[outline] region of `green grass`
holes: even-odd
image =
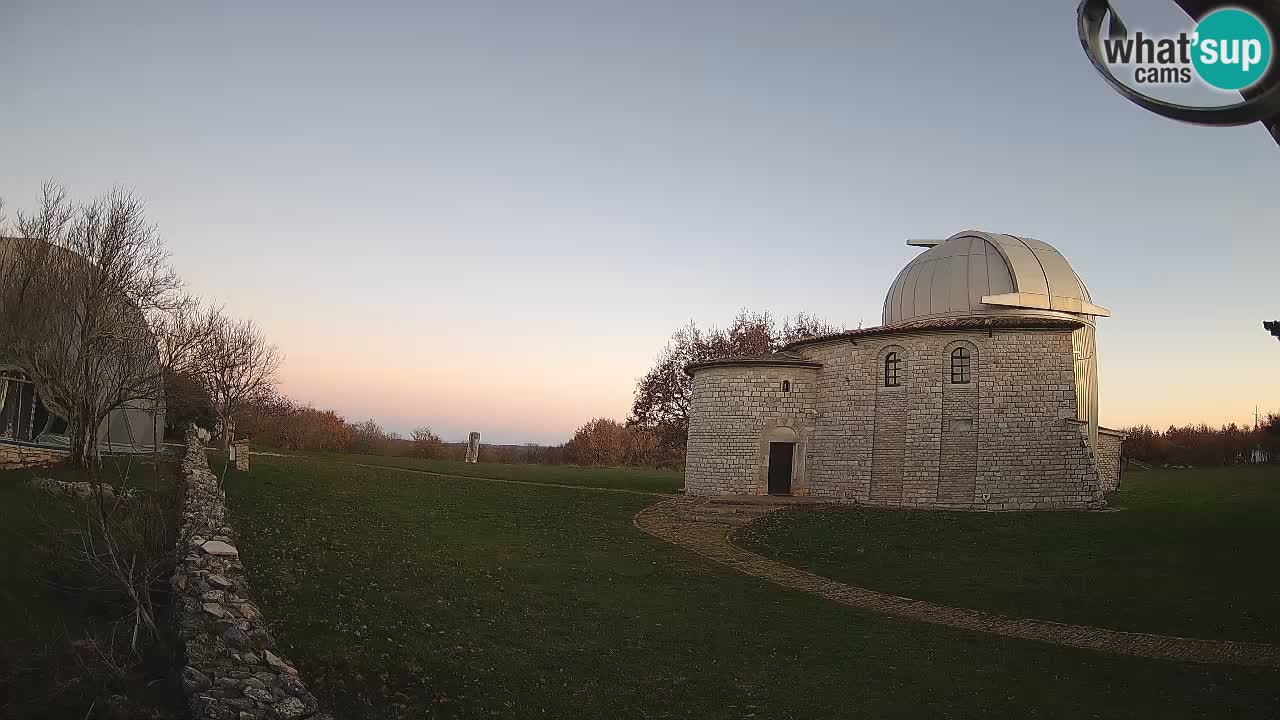
[[[177,706],[166,682],[172,658],[160,650],[149,647],[143,664],[130,668],[125,678],[108,677],[94,651],[72,651],[72,643],[90,636],[100,639],[108,637],[122,619],[121,598],[104,591],[83,591],[83,578],[73,563],[53,550],[59,542],[82,528],[71,508],[72,500],[32,489],[27,483],[35,477],[83,482],[84,471],[61,465],[53,468],[0,470],[0,718],[84,717],[91,706],[96,710],[86,717],[104,717],[106,695],[124,693],[132,700],[150,706]],[[130,485],[146,492],[175,493],[176,465],[163,463],[158,477],[153,464],[136,462],[131,466],[109,460],[103,467],[103,481],[118,486],[124,471],[131,479]],[[132,626],[127,624],[119,632],[123,638]]]
[[[41,644],[51,635],[69,631],[76,635],[101,609],[84,602],[84,598],[62,592],[46,583],[41,572],[41,546],[50,534],[72,529],[73,516],[68,510],[67,501],[33,489],[26,483],[36,477],[70,481],[84,481],[85,471],[67,466],[57,466],[50,468],[0,470],[0,636],[6,641],[0,644],[0,651],[12,660],[18,654]],[[119,483],[120,468],[110,461],[103,468],[103,481],[113,485]],[[151,467],[135,466],[130,474],[137,481],[150,474]],[[165,476],[172,479],[174,468],[168,465]]]
[[[644,534],[632,525],[632,516],[655,499],[638,495],[470,481],[302,459],[256,456],[251,474],[232,473],[227,482],[242,555],[273,631],[331,712],[346,718],[449,717],[641,718],[998,717],[1271,716],[1280,701],[1280,674],[1255,670],[1188,666],[1086,652],[901,621],[848,608],[747,577]]]
[[[601,468],[528,464],[470,463],[448,460],[431,460],[402,456],[354,455],[314,452],[277,451],[290,455],[294,454],[345,463],[356,463],[452,475],[542,483],[622,489],[661,493],[674,493],[683,487],[683,473],[676,471],[635,468]]]
[[[1280,472],[1275,468],[1244,468],[1150,471],[1127,473],[1122,490],[1109,496],[1108,503],[1121,512],[977,513],[850,508],[784,512],[767,517],[739,534],[738,542],[751,550],[850,584],[941,603],[1065,622],[1196,637],[1280,642],[1280,529]]]
[[[40,646],[48,633],[65,624],[74,634],[78,631],[85,614],[80,612],[76,602],[42,582],[39,571],[40,558],[35,546],[46,532],[67,527],[72,519],[60,500],[28,487],[26,482],[36,476],[29,470],[0,470],[0,636],[5,639],[0,645],[0,663],[18,663],[22,656]],[[55,474],[66,480],[72,474],[62,470]],[[50,477],[56,473],[40,472],[40,477]]]

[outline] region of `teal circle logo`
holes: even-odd
[[[1192,62],[1200,78],[1213,87],[1224,90],[1240,90],[1255,84],[1266,71],[1272,59],[1272,38],[1265,24],[1251,12],[1236,8],[1224,8],[1206,15],[1197,25],[1193,41],[1195,49],[1192,54]]]

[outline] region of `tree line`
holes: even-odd
[[[236,417],[236,432],[249,438],[254,445],[289,450],[304,450],[356,454],[418,457],[425,459],[461,461],[466,457],[466,441],[446,441],[427,425],[415,427],[407,437],[386,428],[375,420],[351,421],[332,409],[320,409],[311,404],[295,400],[274,391],[263,395],[246,404]],[[519,446],[482,444],[482,457],[487,462],[553,464],[567,464],[573,462],[566,450],[567,444],[547,446],[530,443]],[[214,419],[209,398],[200,398],[172,418],[175,432],[190,422],[205,426]]]
[[[595,417],[580,426],[565,443],[554,445],[482,445],[482,459],[487,462],[683,468],[692,383],[683,368],[691,362],[773,352],[796,340],[840,332],[844,329],[803,312],[778,322],[770,313],[742,309],[727,328],[703,328],[692,322],[678,329],[637,385],[631,415],[624,421]],[[407,437],[386,429],[374,420],[350,421],[335,411],[288,398],[270,389],[265,389],[236,408],[236,429],[259,445],[284,449],[418,457],[441,460],[463,460],[467,443],[445,441],[428,426],[418,426]],[[191,421],[201,425],[217,421],[213,398],[200,395],[199,385],[187,389],[171,387],[171,395],[191,400],[180,406],[170,406],[171,424],[177,431]]]
[[[254,445],[289,450],[308,450],[341,453],[416,457],[425,459],[462,461],[466,456],[467,442],[444,440],[428,426],[417,426],[407,437],[385,428],[374,420],[350,421],[332,409],[322,409],[273,393],[246,405],[237,416],[237,432],[250,438]],[[562,444],[482,445],[481,456],[484,462],[602,466],[657,466],[656,441],[651,433],[610,419],[595,418],[577,429],[571,439]],[[192,421],[203,426],[214,420],[210,401],[206,398],[184,406],[179,414],[171,411],[171,424],[175,433]]]
[[[1205,425],[1170,426],[1166,431],[1153,430],[1150,426],[1143,425],[1124,429],[1128,436],[1123,444],[1122,455],[1128,459],[1155,466],[1177,466],[1192,467],[1232,465],[1259,462],[1280,463],[1280,414],[1272,413],[1256,427],[1240,426],[1233,423],[1216,428]]]

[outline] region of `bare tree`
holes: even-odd
[[[372,419],[352,424],[352,442],[351,451],[358,454],[377,454],[386,452],[392,440],[396,439],[395,433],[389,433],[382,426]]]
[[[204,373],[208,365],[208,352],[225,320],[220,307],[202,305],[198,298],[185,296],[171,307],[154,312],[148,320],[154,335],[165,401],[166,417],[175,422],[174,427],[182,428],[197,415],[212,414],[212,400],[204,379]]]
[[[181,296],[171,306],[155,312],[149,318],[161,366],[167,373],[197,373],[207,361],[206,355],[217,334],[225,321],[221,308],[202,305],[197,297]]]
[[[0,254],[0,352],[35,380],[46,406],[68,421],[72,463],[89,467],[96,456],[99,427],[113,410],[144,402],[161,403],[163,390],[161,362],[148,318],[180,303],[180,282],[168,264],[168,255],[154,226],[146,222],[142,199],[118,187],[86,204],[74,205],[63,187],[50,180],[44,184],[39,208],[31,214],[18,213],[17,229],[21,238],[6,240]]]
[[[277,348],[268,341],[259,327],[251,319],[230,319],[218,312],[210,321],[211,325],[203,352],[200,373],[206,384],[222,429],[222,442],[225,450],[233,433],[235,416],[252,404],[273,395],[282,358]]]
[[[428,426],[415,427],[411,432],[412,446],[411,452],[415,456],[430,459],[439,459],[444,457],[447,452],[446,445],[439,436]]]
[[[831,335],[837,335],[846,331],[844,326],[838,326],[816,316],[801,311],[791,318],[784,318],[781,332],[777,339],[778,346],[782,346],[802,340]]]

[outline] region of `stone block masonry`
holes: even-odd
[[[235,441],[232,445],[232,452],[236,467],[237,472],[250,472],[250,459],[249,442],[243,439]]]
[[[686,479],[687,492],[699,495],[734,494],[766,494],[769,446],[779,428],[788,428],[793,432],[784,439],[796,443],[793,471],[793,493],[806,492],[804,460],[815,417],[813,407],[816,369],[804,367],[710,367],[695,374],[688,441]]]
[[[1103,490],[1109,492],[1117,490],[1120,483],[1120,471],[1123,441],[1127,438],[1127,434],[1108,428],[1099,428],[1099,438],[1096,456],[1099,475]]]
[[[66,450],[19,444],[0,443],[0,470],[52,465],[66,460],[69,454]]]
[[[318,703],[272,640],[261,612],[249,596],[248,583],[227,517],[225,494],[208,465],[205,449],[207,434],[189,430],[181,474],[184,485],[183,515],[177,550],[178,566],[172,579],[177,633],[185,649],[186,663],[181,672],[181,682],[193,720],[332,720],[332,716],[319,712]]]
[[[790,428],[796,439],[792,494],[844,502],[894,506],[986,510],[1019,510],[1102,507],[1104,501],[1098,472],[1118,471],[1118,459],[1106,458],[1106,436],[1097,466],[1078,410],[1071,328],[1003,327],[984,330],[885,329],[873,335],[831,338],[791,350],[814,368],[768,367],[759,362],[701,367],[694,372],[685,481],[689,495],[765,494],[769,440]],[[961,379],[952,375],[952,353],[964,349],[970,372]],[[891,353],[896,362],[895,386],[886,382],[886,365]],[[780,382],[790,378],[792,392],[780,391]]]

